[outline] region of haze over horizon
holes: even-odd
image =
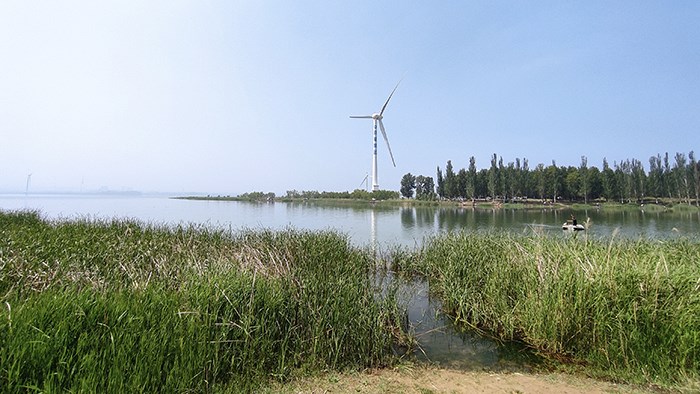
[[[577,166],[585,155],[589,166],[635,158],[647,166],[651,155],[700,150],[700,3],[693,1],[548,2],[526,3],[486,1],[405,4],[385,1],[340,2],[112,1],[73,1],[56,2],[10,1],[0,3],[0,192],[23,192],[30,173],[32,191],[128,190],[232,195],[251,191],[322,190],[356,190],[371,170],[372,121],[348,117],[378,112],[398,80],[403,78],[383,117],[397,166],[393,167],[384,143],[379,141],[379,187],[398,191],[404,173],[431,176],[450,159],[455,168],[467,167],[471,155],[479,168],[486,168],[494,152],[506,162],[527,158],[532,169],[539,163]]]

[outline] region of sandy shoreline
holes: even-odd
[[[582,394],[587,393],[654,393],[665,392],[649,388],[601,381],[589,378],[559,373],[508,373],[461,371],[432,368],[416,367],[411,369],[377,370],[363,372],[339,374],[333,373],[314,378],[305,379],[270,388],[270,392],[293,393],[412,393],[420,394],[431,393],[519,393],[523,394],[550,393]]]

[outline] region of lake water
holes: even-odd
[[[449,207],[389,207],[367,204],[333,206],[310,203],[262,203],[178,200],[162,196],[48,195],[0,195],[0,210],[39,209],[44,217],[52,219],[91,218],[134,218],[145,222],[172,225],[192,223],[227,229],[254,228],[280,229],[291,226],[300,229],[318,230],[333,229],[346,233],[355,245],[385,245],[394,244],[412,246],[420,244],[425,236],[446,231],[486,231],[495,229],[517,232],[544,232],[557,236],[562,234],[561,225],[573,213],[581,223],[590,220],[586,234],[596,237],[608,237],[613,234],[630,238],[664,238],[700,235],[700,211],[679,212],[654,212],[642,209],[609,211],[596,209],[580,210],[554,210],[545,208],[536,210],[480,209]]]
[[[168,225],[197,224],[226,229],[257,228],[282,229],[288,227],[312,230],[334,229],[347,234],[353,243],[359,246],[369,245],[379,249],[391,245],[401,245],[412,247],[420,244],[425,236],[447,231],[477,231],[502,230],[527,233],[535,231],[557,236],[571,236],[561,230],[561,225],[573,212],[581,223],[589,220],[586,236],[609,237],[614,233],[616,237],[663,239],[682,236],[697,237],[700,233],[700,212],[652,212],[641,209],[611,212],[595,209],[581,211],[544,209],[532,210],[515,210],[501,209],[489,210],[449,207],[388,207],[366,204],[332,206],[309,203],[260,203],[178,200],[162,196],[127,197],[96,195],[0,195],[0,210],[38,209],[46,219],[90,218],[94,219],[133,218],[144,222]],[[440,301],[430,297],[427,282],[402,283],[402,291],[411,327],[420,343],[422,350],[416,353],[416,357],[456,368],[472,369],[487,368],[507,368],[514,363],[520,369],[530,361],[512,361],[524,352],[513,350],[452,325],[447,317],[440,313]],[[391,276],[381,281],[392,281]]]

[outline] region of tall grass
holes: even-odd
[[[298,374],[322,370],[372,367],[391,364],[400,315],[395,293],[377,287],[375,254],[352,247],[346,237],[333,232],[246,230],[234,233],[194,226],[161,227],[128,220],[50,222],[35,212],[0,212],[0,391],[165,392],[251,391],[270,380],[284,381]],[[553,358],[586,365],[591,372],[629,381],[677,384],[700,378],[700,245],[696,240],[680,239],[658,241],[544,237],[540,235],[451,233],[428,238],[417,253],[398,248],[390,257],[396,270],[424,275],[450,315],[458,320],[505,340],[519,340]]]
[[[201,227],[164,228],[127,220],[48,222],[36,212],[0,212],[0,386],[3,392],[48,391],[130,392],[227,391],[250,391],[272,378],[283,381],[296,374],[325,369],[364,368],[392,363],[392,329],[398,308],[391,293],[378,297],[371,278],[375,263],[367,254],[352,247],[346,237],[330,232],[245,230],[235,234]]]
[[[517,235],[502,233],[480,234],[453,233],[429,238],[418,255],[401,261],[404,270],[419,272],[429,278],[431,289],[441,297],[446,309],[455,319],[491,333],[504,340],[519,340],[553,357],[587,365],[589,369],[613,378],[642,382],[675,384],[700,377],[700,243],[691,240],[651,241],[601,240]]]

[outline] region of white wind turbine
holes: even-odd
[[[365,177],[363,179],[360,185],[361,187],[364,183],[365,187],[365,190],[368,191],[369,191],[368,182],[369,174],[367,173]]]
[[[395,163],[384,126],[382,121],[384,112],[395,91],[398,87],[401,81],[399,81],[382,107],[379,113],[375,113],[371,115],[359,116],[350,116],[350,118],[354,118],[373,119],[373,149],[372,172],[372,190],[379,190],[377,171],[377,123],[380,128],[388,149],[394,167],[396,167]]]

